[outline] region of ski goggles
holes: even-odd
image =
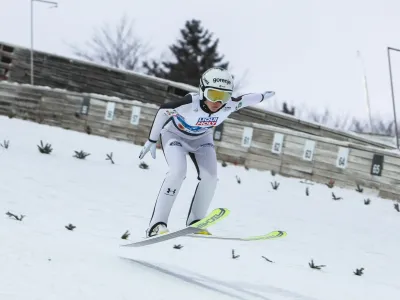
[[[231,99],[232,93],[233,92],[229,91],[218,90],[210,88],[206,88],[204,92],[206,99],[212,102],[220,102],[225,103],[229,101]]]

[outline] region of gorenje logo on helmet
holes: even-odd
[[[216,83],[218,82],[223,83],[230,85],[231,83],[231,81],[226,79],[218,78],[213,78],[213,82]]]

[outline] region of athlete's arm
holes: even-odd
[[[159,137],[161,131],[164,126],[168,120],[172,117],[174,113],[174,109],[192,102],[192,95],[190,94],[186,94],[181,100],[167,103],[161,105],[159,108],[153,121],[152,127],[151,127],[149,135],[149,141],[156,143]]]
[[[267,91],[269,92],[259,93],[253,93],[245,94],[234,99],[235,102],[241,102],[241,104],[240,108],[255,105],[275,95],[275,92]]]

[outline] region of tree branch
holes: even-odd
[[[124,15],[113,29],[108,24],[104,24],[101,28],[96,28],[93,34],[89,41],[87,41],[85,49],[74,46],[71,47],[75,55],[90,61],[103,63],[112,67],[125,69],[128,70],[138,71],[142,69],[142,61],[144,61],[151,50],[149,44],[146,43],[135,34],[133,28],[133,22],[131,21]]]

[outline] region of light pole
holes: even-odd
[[[370,128],[372,134],[372,118],[371,114],[370,101],[368,87],[366,72],[364,61],[361,55],[361,51],[357,51],[357,54],[360,59],[362,68],[363,70],[365,94],[366,98],[367,105],[369,118]]]
[[[388,46],[387,51],[389,67],[389,69],[391,88],[392,100],[394,117],[395,127],[395,133],[396,145],[399,150],[399,139],[398,135],[397,118],[396,113],[395,100],[393,84],[392,69],[391,65],[390,50],[400,52],[400,49],[393,48]]]
[[[33,9],[34,5],[34,1],[53,5],[51,7],[51,8],[56,7],[58,7],[58,3],[57,2],[42,0],[31,0],[31,7],[30,12],[31,14],[30,18],[31,24],[31,31],[30,36],[31,42],[30,57],[31,85],[34,85],[34,63],[33,56],[34,48],[33,50],[34,30],[34,22],[33,17],[34,13]]]

